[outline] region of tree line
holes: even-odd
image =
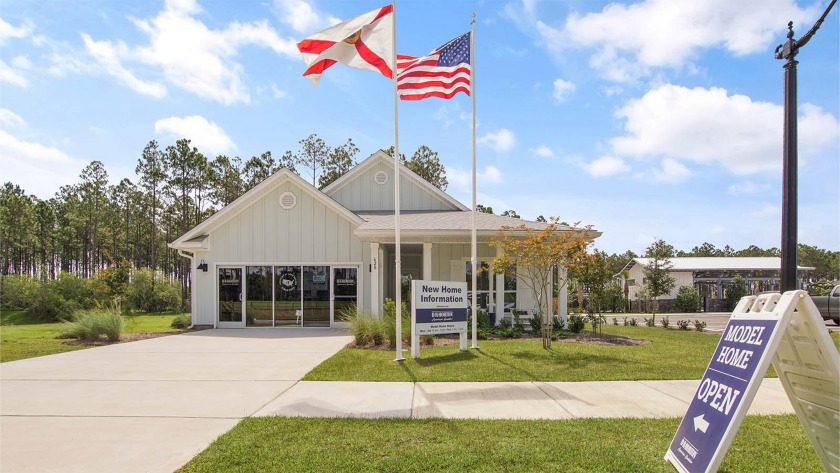
[[[315,133],[299,141],[300,148],[295,152],[288,150],[277,158],[269,151],[245,160],[224,155],[208,158],[185,138],[163,148],[155,139],[145,146],[136,162],[136,181],[126,178],[111,186],[105,164],[96,160],[84,167],[77,182],[63,186],[49,199],[40,199],[14,183],[6,182],[0,190],[0,274],[25,276],[45,281],[57,280],[62,272],[88,279],[100,271],[120,265],[159,271],[170,280],[181,282],[183,300],[187,299],[190,269],[187,261],[166,245],[282,168],[287,168],[299,175],[303,172],[312,185],[322,189],[354,167],[359,149],[351,139],[338,146],[331,147]],[[439,161],[437,153],[422,145],[409,160],[401,156],[402,163],[444,191],[447,184],[444,167]]]

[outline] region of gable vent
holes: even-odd
[[[291,192],[284,192],[280,197],[280,206],[285,210],[289,210],[293,209],[296,205],[297,200],[295,195]]]
[[[388,175],[386,172],[382,171],[377,171],[374,176],[374,180],[377,184],[382,185],[384,185],[388,180]]]

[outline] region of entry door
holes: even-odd
[[[334,267],[333,272],[334,276],[333,281],[333,298],[334,302],[333,307],[334,321],[341,322],[345,321],[344,317],[347,311],[356,306],[358,298],[358,267]]]
[[[217,284],[218,304],[217,315],[219,328],[245,328],[243,312],[243,267],[219,267]]]

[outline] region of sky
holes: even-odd
[[[611,253],[629,250],[640,253],[658,237],[685,251],[704,242],[741,249],[748,246],[779,247],[781,235],[784,61],[774,59],[774,48],[786,40],[787,22],[793,21],[796,39],[803,35],[825,9],[829,0],[709,0],[698,2],[659,0],[608,2],[590,0],[402,1],[396,5],[397,52],[420,56],[470,30],[471,13],[476,13],[475,63],[477,202],[500,212],[513,209],[524,218],[556,216],[569,223],[580,222],[603,232],[595,247]],[[134,169],[145,145],[155,139],[163,148],[185,137],[210,159],[221,154],[247,159],[267,151],[278,157],[314,132],[334,148],[351,138],[360,149],[357,162],[394,142],[394,106],[392,81],[376,73],[336,65],[326,71],[317,87],[302,76],[305,66],[295,43],[327,27],[385,5],[382,0],[275,0],[271,1],[181,0],[126,2],[87,0],[5,0],[0,15],[0,178],[46,200],[63,185],[78,183],[81,170],[94,159],[103,162],[113,184],[126,177],[137,183]],[[838,251],[840,243],[840,7],[834,8],[821,28],[798,55],[798,119],[799,127],[798,242]],[[461,93],[451,100],[433,99],[398,104],[400,151],[410,157],[421,144],[438,152],[449,182],[448,192],[469,207],[471,200],[472,100]]]

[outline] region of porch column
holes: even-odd
[[[564,321],[568,319],[568,282],[558,291],[558,307],[557,314],[560,320]],[[560,271],[560,279],[566,280],[568,275],[566,268],[558,268],[558,271]]]
[[[433,280],[432,265],[432,251],[433,243],[423,243],[423,263],[422,276],[421,276],[423,280]]]
[[[380,280],[381,263],[380,258],[380,244],[371,242],[370,245],[370,265],[369,267],[371,274],[370,292],[371,298],[371,310],[374,315],[379,316],[381,312],[380,309],[381,305],[380,288],[381,287]]]
[[[494,296],[495,304],[495,312],[496,324],[498,324],[504,316],[504,278],[504,274],[497,274],[495,281],[495,292]],[[496,257],[502,256],[503,252],[500,247],[496,247]]]

